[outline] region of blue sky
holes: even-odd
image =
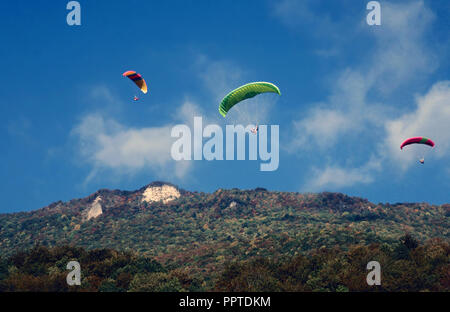
[[[84,197],[101,188],[133,190],[156,180],[168,181],[190,190],[211,192],[219,188],[246,188],[264,187],[272,190],[306,192],[337,191],[366,198],[374,202],[428,202],[437,204],[450,202],[450,49],[450,3],[446,1],[380,1],[382,26],[367,26],[367,1],[297,1],[291,0],[269,1],[81,1],[81,26],[67,26],[67,1],[31,1],[2,1],[0,5],[0,62],[3,73],[0,77],[0,136],[3,146],[0,161],[2,175],[0,189],[0,212],[28,211],[42,207],[56,201]],[[194,161],[177,163],[170,158],[170,129],[178,123],[191,124],[194,116],[202,116],[207,124],[259,123],[280,125],[280,163],[277,171],[259,172],[260,161]],[[231,89],[250,81],[270,81],[281,87],[282,97],[264,95],[244,102],[224,120],[216,111],[220,100]],[[426,152],[425,166],[417,163],[419,152],[409,149],[401,152],[398,145],[409,136],[429,136],[436,142],[436,149]],[[135,70],[145,76],[150,92],[135,103],[132,98],[139,91],[120,74],[127,70]]]

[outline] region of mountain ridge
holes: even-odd
[[[259,257],[277,258],[305,253],[324,247],[346,249],[354,245],[387,244],[395,242],[407,232],[421,241],[450,238],[449,229],[450,204],[432,205],[424,203],[375,204],[363,198],[348,196],[342,193],[304,193],[270,191],[260,188],[250,190],[230,189],[219,189],[212,193],[186,191],[170,183],[155,181],[133,191],[101,189],[85,197],[64,202],[58,201],[37,210],[10,214],[0,214],[0,254],[7,256],[19,250],[27,250],[38,244],[46,246],[72,245],[89,249],[108,248],[135,252],[142,255],[152,257],[164,265],[181,267],[196,274],[206,274],[224,266],[228,262],[237,259],[253,259]],[[181,195],[166,202],[160,192],[164,186],[175,189]],[[143,194],[153,187],[161,201],[145,201]]]
[[[261,187],[257,187],[253,189],[244,189],[234,188],[228,189],[220,188],[211,193],[194,191],[189,191],[169,182],[161,181],[153,181],[136,190],[126,190],[102,188],[84,197],[74,198],[67,201],[59,200],[53,202],[43,207],[28,211],[23,211],[4,213],[0,213],[0,215],[6,215],[28,213],[32,213],[44,209],[52,209],[62,204],[66,205],[75,202],[80,201],[89,203],[95,200],[99,196],[132,196],[138,194],[142,194],[148,187],[159,187],[164,185],[173,187],[180,192],[182,196],[183,196],[195,193],[206,194],[217,194],[223,191],[230,191],[237,190],[247,192],[274,192],[278,193],[322,195],[326,196],[331,194],[337,196],[343,200],[351,200],[364,201],[370,204],[375,205],[365,198],[357,196],[350,196],[340,192],[331,192],[327,191],[316,193],[285,192],[283,191],[271,191]],[[421,203],[404,203],[399,202],[395,203],[386,203],[384,204],[393,206],[398,205],[407,205],[426,204],[432,206],[440,206],[438,205],[432,205],[425,202]]]

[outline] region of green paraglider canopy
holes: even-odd
[[[267,82],[253,82],[244,85],[232,91],[225,96],[220,104],[219,109],[220,114],[225,117],[228,112],[233,106],[242,101],[253,97],[259,94],[269,92],[275,93],[281,95],[279,88],[275,85],[271,83]]]

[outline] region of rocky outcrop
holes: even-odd
[[[102,198],[99,196],[97,196],[97,197],[92,203],[83,213],[84,220],[87,221],[93,218],[97,218],[99,216],[103,213],[101,204]]]
[[[142,197],[143,195],[142,202],[152,203],[150,202],[157,202],[161,201],[165,204],[180,197],[181,195],[177,188],[173,186],[169,185],[162,185],[160,186],[150,186],[145,189],[142,195]]]

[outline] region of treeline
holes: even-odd
[[[422,246],[413,238],[409,235],[404,235],[397,244],[374,244],[366,246],[353,246],[347,251],[323,248],[315,251],[307,256],[301,255],[286,260],[272,261],[263,258],[239,263],[228,264],[218,281],[215,290],[220,291],[242,292],[255,291],[280,291],[309,292],[326,291],[339,292],[382,291],[397,292],[408,291],[412,292],[425,291],[450,291],[450,243],[437,239],[433,240]],[[381,269],[381,286],[369,286],[366,280],[368,274],[367,265],[371,261],[379,261]]]
[[[365,246],[352,246],[347,250],[321,248],[304,255],[274,259],[265,257],[228,263],[209,281],[193,276],[183,269],[164,266],[152,259],[129,252],[120,252],[109,249],[100,249],[88,251],[82,248],[65,246],[49,248],[40,245],[24,252],[19,252],[5,259],[0,259],[0,292],[21,291],[56,291],[123,292],[144,291],[148,292],[217,291],[245,292],[252,291],[322,291],[342,292],[351,291],[450,291],[450,243],[437,239],[431,240],[421,246],[411,235],[405,235],[395,244],[373,244]],[[69,271],[66,267],[71,260],[77,260],[81,266],[81,286],[67,286],[66,278]],[[369,272],[366,268],[369,261],[378,261],[381,266],[381,286],[367,286],[366,277]]]
[[[43,209],[31,212],[4,215],[0,214],[0,256],[9,257],[17,250],[29,250],[37,242],[48,247],[68,245],[82,247],[88,250],[100,249],[133,250],[138,254],[158,261],[163,266],[178,269],[205,282],[204,288],[212,290],[226,263],[262,258],[273,259],[305,255],[318,249],[338,246],[344,251],[355,245],[393,244],[407,231],[423,242],[433,238],[439,238],[450,242],[450,205],[406,204],[373,204],[366,200],[336,193],[305,194],[281,192],[269,192],[262,189],[244,191],[237,189],[217,191],[213,193],[185,193],[179,198],[166,204],[162,202],[143,202],[141,192],[100,191],[83,199],[55,203]],[[101,196],[102,215],[87,221],[83,217],[97,196]]]
[[[139,256],[130,252],[120,252],[110,249],[99,249],[88,251],[82,248],[66,246],[48,248],[44,246],[37,246],[28,251],[17,253],[7,259],[0,259],[0,292],[67,292],[71,291],[92,292],[114,292],[137,291],[160,292],[202,291],[201,285],[199,280],[190,277],[181,270],[169,270],[156,261],[146,257]],[[68,286],[66,279],[70,271],[66,268],[69,261],[76,261],[80,263],[81,269],[81,286]]]

